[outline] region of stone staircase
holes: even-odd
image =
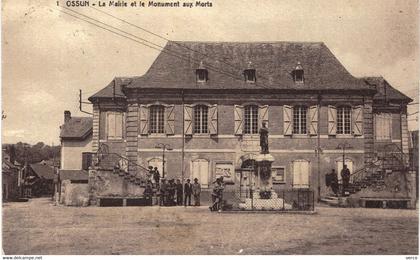
[[[407,157],[397,145],[393,144],[385,146],[384,151],[377,153],[376,159],[364,167],[351,174],[349,186],[343,190],[342,184],[340,187],[338,196],[333,195],[321,197],[321,201],[331,206],[355,206],[363,204],[360,200],[368,200],[372,201],[376,199],[379,201],[391,199],[396,200],[400,199],[405,200],[410,197],[407,176],[408,170]]]

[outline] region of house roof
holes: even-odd
[[[60,170],[60,179],[63,180],[88,180],[88,172],[84,170]]]
[[[376,87],[377,92],[374,96],[374,100],[381,101],[391,100],[394,101],[412,102],[413,100],[407,96],[390,85],[383,77],[379,76],[375,77],[363,77],[362,79],[368,84]]]
[[[138,88],[203,89],[260,89],[264,88],[275,89],[286,89],[325,90],[361,89],[365,90],[374,89],[362,80],[352,76],[331,52],[324,43],[318,42],[179,42],[169,41],[145,75],[133,78],[122,87],[127,89]],[[244,81],[243,70],[249,67],[249,61],[256,70],[257,84],[249,84]],[[295,84],[291,74],[299,61],[304,70],[305,84]],[[195,71],[200,65],[201,61],[208,70],[210,79],[204,83],[197,83]],[[110,91],[105,88],[99,92]],[[182,58],[174,57],[173,55],[182,56]]]
[[[50,166],[38,163],[34,164],[30,164],[30,166],[31,168],[38,177],[46,179],[55,179],[53,178],[57,175],[54,174],[54,168]]]
[[[19,169],[19,167],[18,167],[9,161],[7,160],[5,160],[3,158],[2,163],[2,170],[3,172],[13,169]]]
[[[66,122],[61,126],[60,137],[60,138],[65,139],[84,139],[92,133],[93,125],[93,119],[90,117],[72,117]]]
[[[107,86],[99,91],[93,95],[89,97],[89,100],[92,101],[98,98],[111,98],[124,99],[125,95],[122,91],[122,86],[131,83],[131,82],[135,77],[129,78],[131,77],[115,77]]]

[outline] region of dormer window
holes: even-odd
[[[199,68],[197,69],[196,70],[196,78],[197,82],[206,82],[208,79],[208,72],[206,68],[204,67],[203,62],[200,62]]]
[[[247,83],[255,83],[256,81],[256,72],[255,68],[253,68],[252,62],[249,62],[248,64],[248,68],[244,70],[244,74],[245,80]]]
[[[293,78],[296,84],[297,83],[304,83],[304,71],[302,66],[300,62],[298,62],[297,65],[293,71]]]

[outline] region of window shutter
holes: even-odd
[[[99,139],[101,140],[105,140],[106,138],[107,129],[106,131],[107,125],[107,112],[103,111],[101,111],[100,114],[100,118],[99,122],[100,126],[99,129]]]
[[[234,134],[237,135],[242,135],[243,133],[244,118],[243,117],[244,112],[244,108],[243,106],[235,105],[234,108],[234,118],[235,122],[234,127]]]
[[[115,112],[114,114],[115,118],[115,138],[122,138],[123,136],[123,113],[119,113]]]
[[[218,115],[217,104],[208,107],[208,121],[209,131],[211,135],[217,135],[218,131]]]
[[[192,135],[192,126],[193,110],[192,106],[188,105],[184,105],[184,134],[187,135]]]
[[[115,133],[116,135],[115,129],[116,123],[115,113],[111,112],[107,112],[107,137],[110,138],[115,138]]]
[[[268,126],[268,119],[269,121],[268,114],[268,105],[263,105],[265,106],[260,106],[259,109],[259,124],[261,128],[263,124],[263,123],[267,123],[267,128]]]
[[[174,135],[175,133],[174,123],[175,117],[174,110],[175,106],[173,105],[169,105],[165,107],[166,122],[165,126],[165,133],[168,135]]]
[[[318,106],[313,106],[309,107],[308,115],[309,117],[309,130],[308,128],[309,135],[317,135],[318,127]]]
[[[149,109],[146,105],[145,105],[140,105],[139,114],[140,112],[140,125],[139,130],[140,128],[140,134],[143,135],[147,135],[149,131],[148,130]]]
[[[353,135],[358,136],[362,135],[363,133],[363,106],[355,106],[352,110],[352,125]]]
[[[285,136],[288,135],[292,135],[293,129],[292,123],[293,123],[292,107],[287,105],[284,105],[283,108],[283,133]]]
[[[336,125],[337,123],[337,110],[335,106],[330,106],[332,105],[328,106],[328,134],[331,135],[336,135],[337,129]]]

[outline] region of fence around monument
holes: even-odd
[[[274,187],[272,191],[271,198],[268,198],[269,195],[256,192],[250,189],[243,189],[231,188],[227,186],[223,193],[223,204],[222,206],[224,211],[314,211],[315,209],[314,191],[306,188],[286,189],[282,189]]]

